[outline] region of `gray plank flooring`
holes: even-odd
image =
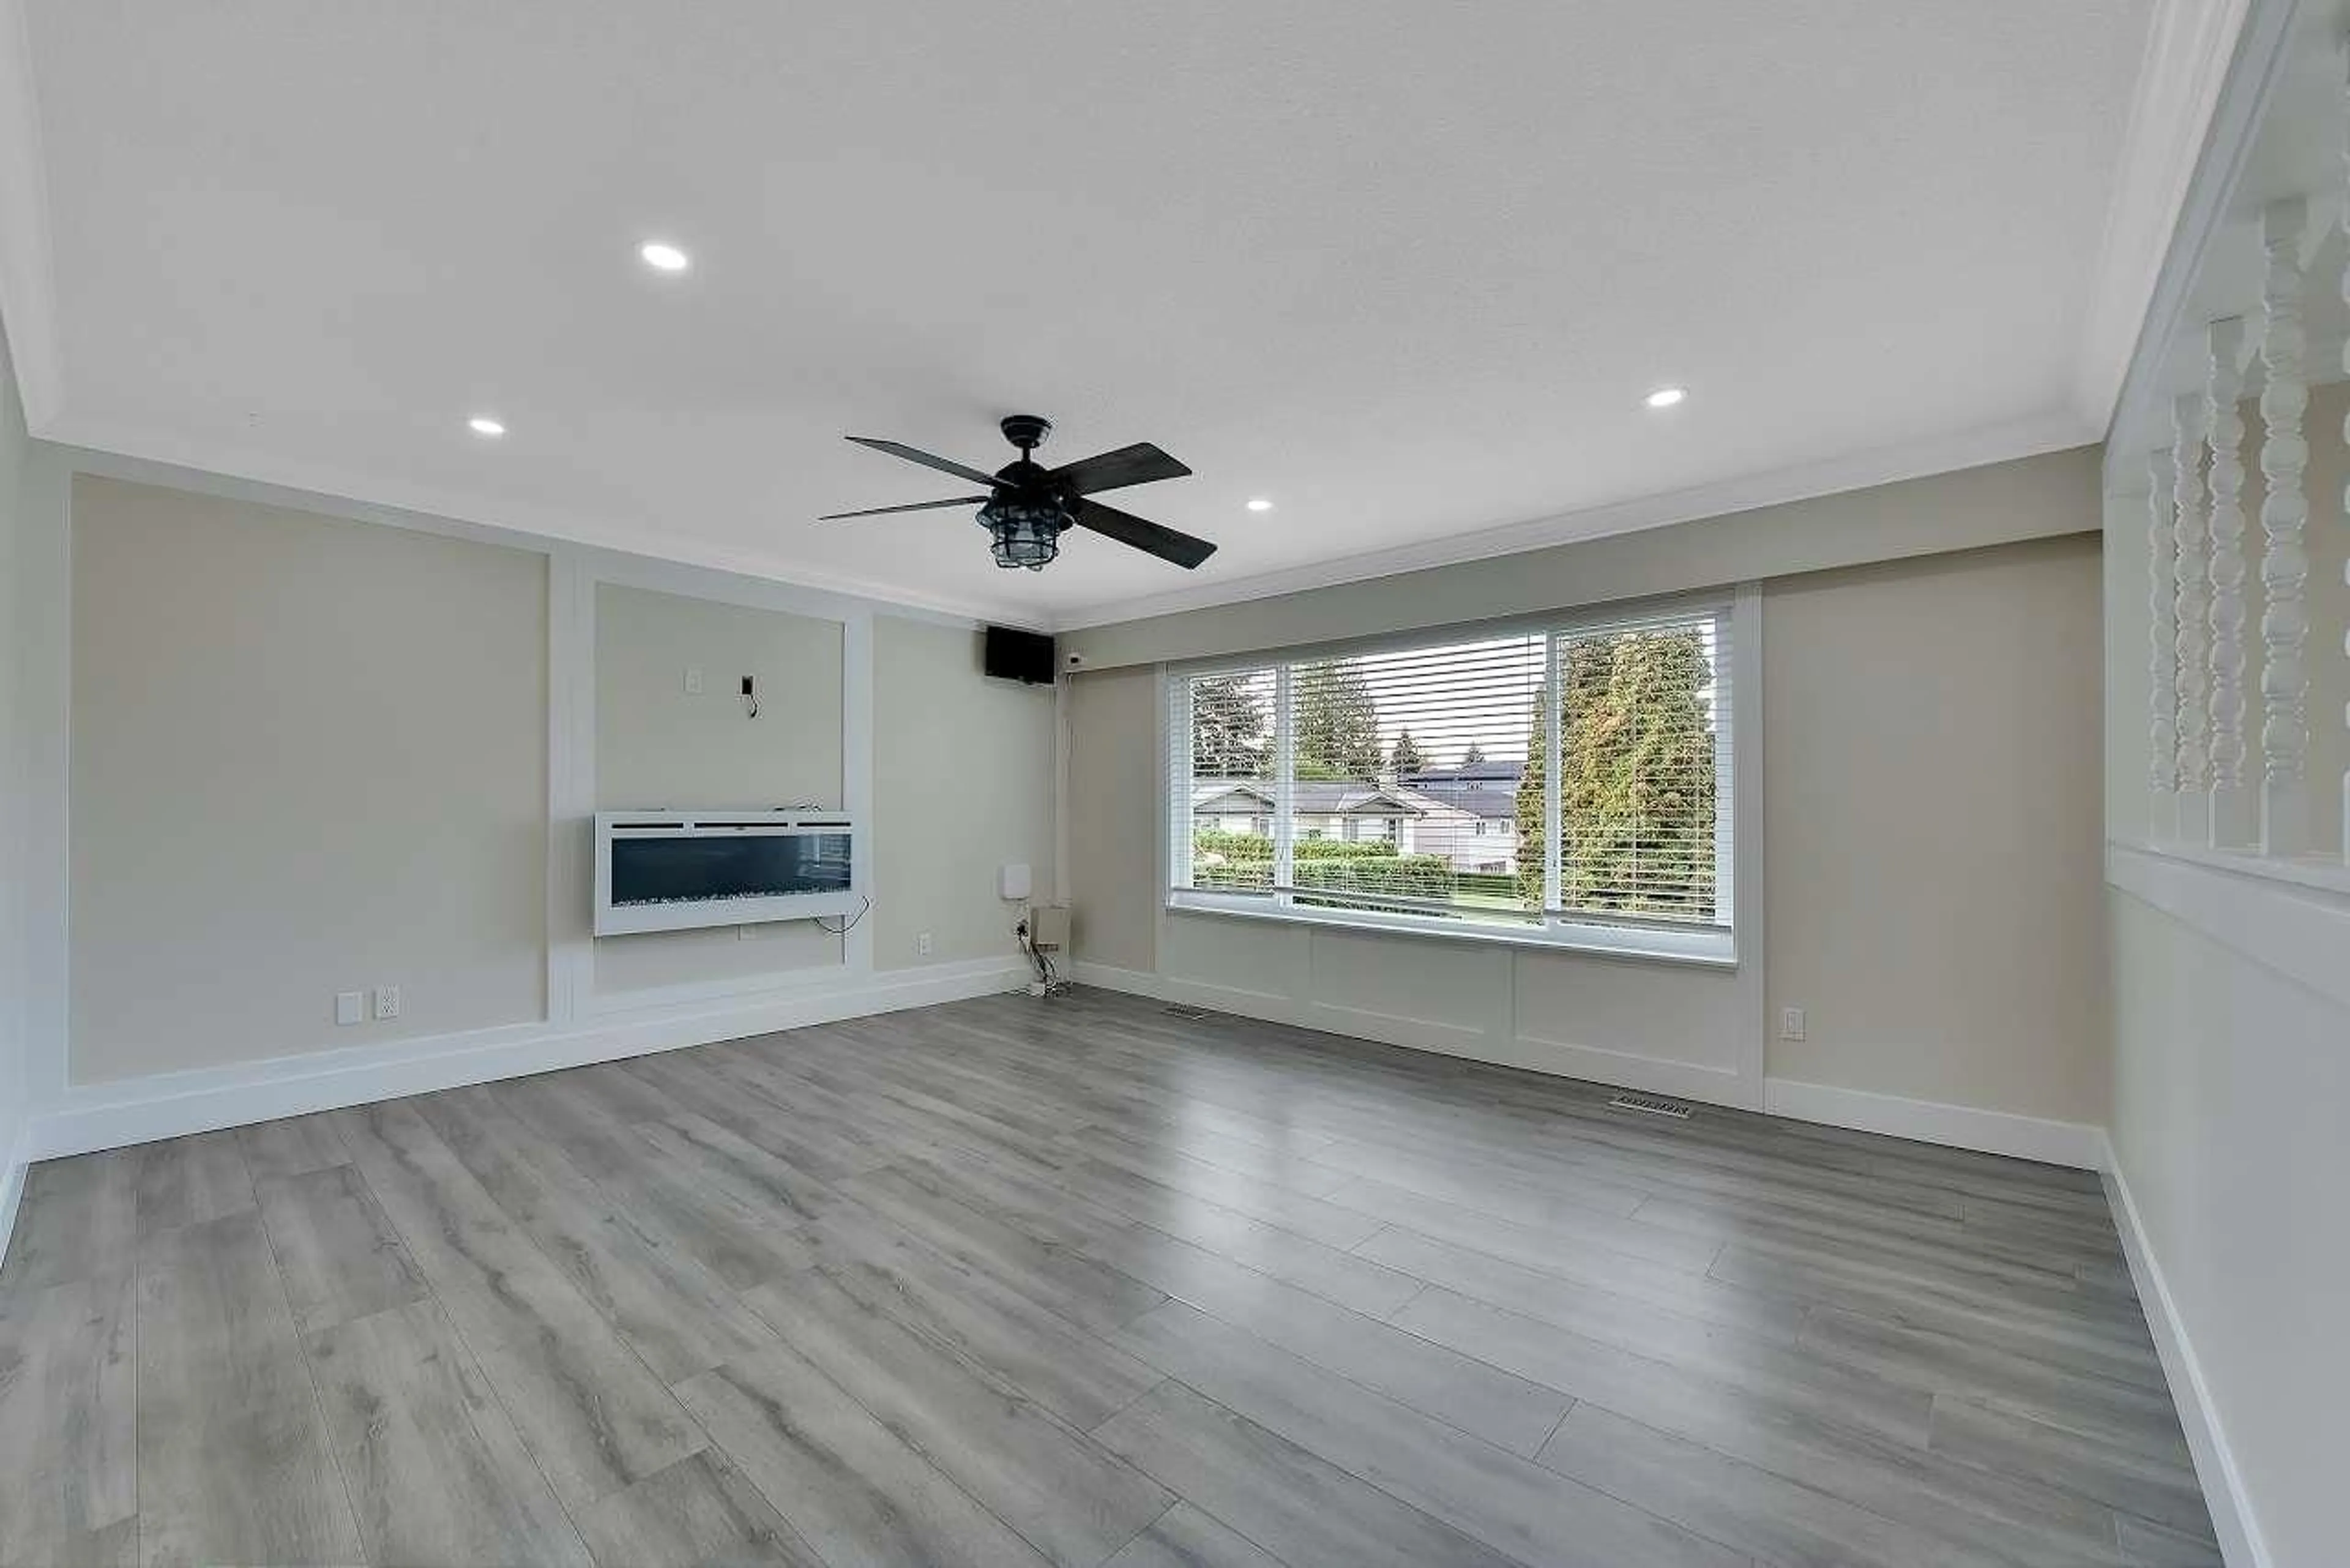
[[[47,1163],[30,1174],[0,1293],[0,1564],[390,1563],[1206,1565],[1949,1565],[2014,1568],[2218,1563],[2211,1527],[2098,1184],[2085,1174],[1702,1107],[1684,1125],[1608,1111],[1606,1089],[1242,1020],[1177,1018],[1141,1000],[1084,992],[1046,1004],[1010,996],[842,1023]]]

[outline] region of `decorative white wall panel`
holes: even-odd
[[[2267,489],[2261,517],[2265,539],[2261,575],[2266,604],[2263,611],[2262,849],[2272,856],[2299,855],[2308,845],[2310,804],[2306,780],[2308,680],[2303,659],[2310,627],[2303,595],[2309,566],[2304,540],[2308,509],[2303,477],[2309,455],[2302,427],[2306,400],[2300,246],[2306,222],[2305,203],[2297,199],[2272,203],[2262,214],[2262,244],[2266,255],[2262,353],[2266,382],[2261,400],[2263,431],[2260,462]]]
[[[2245,328],[2241,317],[2228,317],[2210,324],[2204,421],[2210,450],[2210,608],[2209,756],[2210,771],[2209,843],[2230,846],[2250,843],[2254,833],[2251,800],[2244,788],[2246,566],[2243,546],[2246,526],[2241,500],[2245,474],[2241,454],[2245,429],[2239,406],[2242,387],[2240,361]]]

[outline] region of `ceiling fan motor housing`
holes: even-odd
[[[1014,414],[1003,418],[1000,422],[1000,430],[1009,442],[1021,450],[1024,456],[1047,440],[1053,428],[1051,422],[1043,417],[1031,414]]]

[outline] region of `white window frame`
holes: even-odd
[[[1735,761],[1741,749],[1760,757],[1762,601],[1758,584],[1728,592],[1600,607],[1538,618],[1474,625],[1161,667],[1161,881],[1165,911],[1429,937],[1441,940],[1728,969],[1739,966],[1742,932],[1760,933],[1759,873],[1762,827],[1759,768],[1740,782]],[[1680,614],[1718,616],[1730,629],[1729,744],[1716,748],[1718,821],[1731,827],[1716,833],[1718,923],[1700,926],[1637,919],[1602,920],[1554,909],[1517,920],[1467,921],[1433,914],[1297,906],[1291,887],[1294,766],[1292,668],[1301,662],[1353,653],[1396,652],[1463,640],[1521,634],[1562,638],[1618,623],[1628,617]],[[1190,742],[1189,683],[1197,677],[1269,669],[1274,675],[1274,839],[1273,894],[1242,893],[1191,888],[1191,823],[1189,793],[1170,787]],[[1544,684],[1549,714],[1545,778],[1556,784],[1560,773],[1559,659],[1555,640],[1546,653]],[[1561,886],[1560,790],[1546,789],[1544,843],[1546,903]]]

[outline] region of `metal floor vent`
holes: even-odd
[[[1191,1020],[1203,1019],[1208,1016],[1207,1010],[1188,1004],[1171,1003],[1162,1007],[1162,1012],[1168,1015]]]
[[[1690,1106],[1684,1103],[1646,1094],[1627,1093],[1617,1095],[1607,1103],[1610,1108],[1633,1111],[1677,1119],[1688,1119],[1690,1113]]]

